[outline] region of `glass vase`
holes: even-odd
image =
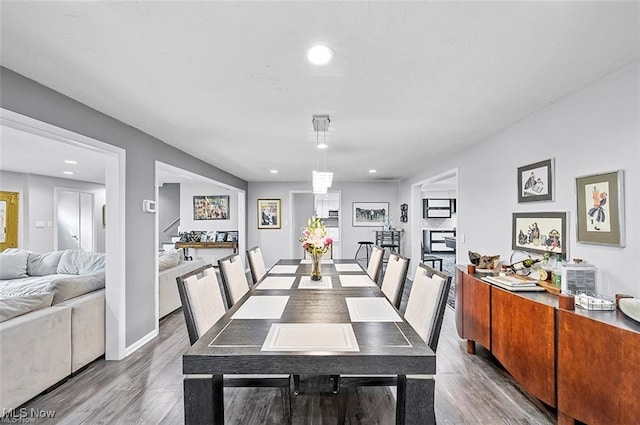
[[[321,261],[322,254],[317,254],[313,253],[315,254],[311,254],[311,259],[312,269],[310,279],[313,281],[319,281],[322,279],[320,263]]]

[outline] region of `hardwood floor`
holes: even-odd
[[[190,346],[181,310],[161,321],[160,336],[123,361],[117,362],[98,360],[86,369],[51,391],[38,397],[22,407],[56,411],[54,419],[37,419],[34,423],[49,424],[183,424],[181,354]],[[555,417],[530,399],[514,384],[510,377],[495,364],[486,350],[479,347],[477,356],[468,355],[465,350],[466,345],[456,334],[454,322],[454,310],[447,308],[438,350],[436,384],[436,416],[439,424],[555,424]],[[258,424],[281,424],[283,420],[279,391],[271,389],[231,389],[225,390],[225,404],[227,423],[247,425]],[[301,385],[302,393],[293,400],[293,424],[298,425],[312,425],[336,424],[337,396],[330,393],[330,383],[326,377],[303,377]],[[395,389],[385,388],[360,388],[349,396],[348,423],[353,425],[394,424]]]

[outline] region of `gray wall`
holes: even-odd
[[[154,215],[142,212],[142,200],[155,198],[155,161],[157,160],[246,191],[247,182],[164,143],[160,140],[65,96],[2,66],[0,70],[0,107],[104,142],[126,150],[126,171],[125,201],[127,206],[125,220],[126,239],[125,243],[126,261],[126,346],[131,345],[155,329],[155,314],[154,297],[155,289],[154,272],[156,249],[154,242],[156,228]]]
[[[180,217],[180,183],[165,183],[158,188],[158,193],[157,208],[159,228],[158,231],[160,247],[163,242],[168,242],[171,240],[171,236],[177,235],[177,226],[181,223],[174,225],[165,233],[164,229]]]

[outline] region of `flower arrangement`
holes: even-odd
[[[302,248],[314,258],[319,258],[330,249],[333,242],[332,238],[328,237],[324,222],[314,216],[312,216],[307,223],[307,227],[302,231],[303,235],[299,240],[302,244]]]

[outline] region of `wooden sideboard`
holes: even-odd
[[[620,312],[564,310],[558,308],[558,296],[547,293],[511,292],[482,281],[480,275],[469,275],[458,267],[456,285],[456,325],[459,336],[467,341],[467,352],[474,354],[476,342],[488,349],[525,390],[548,405],[557,408],[559,425],[574,424],[576,420],[590,424],[637,424],[640,417],[640,324],[627,318]]]
[[[179,249],[183,249],[184,253],[185,260],[193,260],[192,256],[189,255],[189,248],[200,249],[233,249],[233,254],[237,253],[238,247],[238,242],[175,242],[175,248]]]

